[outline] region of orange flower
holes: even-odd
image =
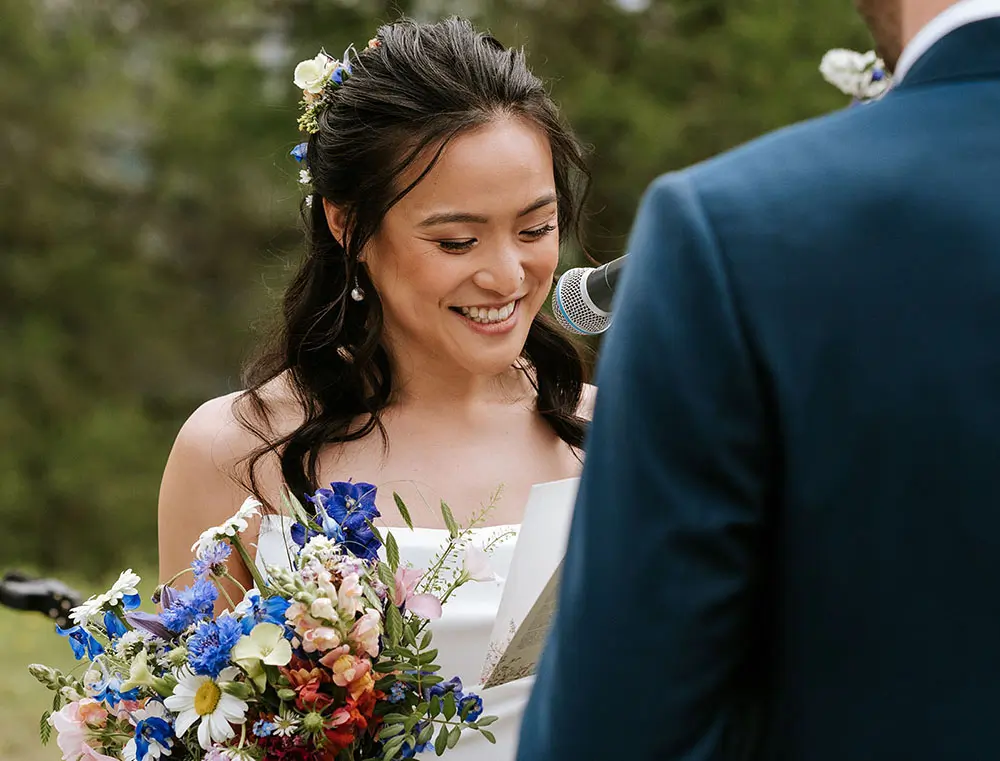
[[[333,673],[333,682],[339,687],[350,687],[357,682],[367,676],[370,678],[371,662],[349,654],[345,654],[338,657],[332,664],[331,669]]]

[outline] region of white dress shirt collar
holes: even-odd
[[[1000,0],[960,0],[936,17],[918,32],[906,47],[899,60],[894,73],[894,83],[900,82],[916,61],[932,48],[940,40],[957,29],[968,24],[994,17],[1000,17]]]

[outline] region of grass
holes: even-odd
[[[47,747],[41,747],[38,730],[40,715],[51,706],[52,693],[35,680],[27,671],[28,664],[38,662],[66,671],[72,669],[75,663],[67,641],[56,634],[54,624],[42,615],[0,608],[0,727],[0,758],[22,761],[53,761],[62,758],[53,738]]]
[[[56,633],[54,623],[41,614],[16,611],[0,607],[0,760],[9,761],[57,761],[62,758],[53,736],[47,747],[40,744],[38,728],[40,715],[51,706],[53,695],[27,672],[29,663],[42,663],[69,672],[83,665],[75,661],[67,640]],[[95,582],[61,578],[86,595],[105,590],[117,577],[116,573],[108,578]],[[155,572],[136,569],[145,579],[139,591],[147,598],[152,593],[156,576]]]

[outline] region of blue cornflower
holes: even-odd
[[[403,701],[406,695],[405,690],[405,685],[401,682],[398,681],[393,683],[390,689],[389,698],[391,703],[399,703]]]
[[[195,622],[210,619],[213,613],[218,591],[212,583],[203,579],[179,592],[172,601],[172,605],[163,611],[160,617],[162,622],[171,632],[178,634],[184,631]]]
[[[104,615],[104,626],[110,640],[114,642],[128,631],[125,625],[113,611],[106,611]]]
[[[342,543],[346,551],[363,560],[376,560],[381,544],[375,536],[369,523],[381,515],[375,504],[376,487],[368,483],[337,482],[331,484],[331,489],[321,489],[308,499],[315,505],[317,520],[327,537]],[[291,538],[300,546],[304,546],[308,539],[316,534],[298,522],[291,527]]]
[[[275,723],[260,718],[253,726],[252,729],[253,734],[261,738],[268,737],[272,735],[277,727]]]
[[[252,590],[237,608],[236,613],[240,616],[240,620],[244,634],[249,634],[255,625],[262,623],[271,623],[281,626],[285,626],[285,614],[290,604],[288,600],[277,595],[262,599],[258,591]]]
[[[297,162],[301,162],[305,159],[307,155],[308,143],[304,143],[298,144],[290,153],[296,160]]]
[[[136,725],[135,732],[135,755],[136,761],[154,761],[162,756],[169,755],[173,747],[175,734],[173,728],[167,720],[157,717],[149,717],[139,721]]]
[[[57,625],[55,626],[59,635],[67,637],[76,660],[81,660],[85,655],[92,660],[97,656],[104,653],[104,647],[93,636],[82,627],[78,625],[65,630]]]
[[[427,742],[419,743],[413,748],[409,743],[404,742],[401,748],[401,758],[413,758],[419,753],[423,752],[427,748],[431,741],[429,739]],[[418,737],[423,729],[427,726],[427,722],[421,721],[416,724],[413,730],[414,737]]]
[[[469,693],[460,700],[458,707],[460,715],[466,723],[473,723],[483,714],[483,702],[481,698],[473,693]]]
[[[223,669],[230,664],[230,655],[233,648],[243,634],[242,626],[238,620],[226,614],[213,621],[201,621],[187,642],[188,662],[195,674],[217,678]]]
[[[203,579],[211,575],[220,576],[225,569],[225,564],[231,555],[232,550],[230,545],[225,542],[217,542],[205,551],[191,564],[197,579]]]

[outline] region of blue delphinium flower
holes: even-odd
[[[56,628],[59,635],[67,637],[76,660],[81,660],[85,655],[92,660],[97,656],[104,653],[104,648],[94,637],[81,626],[74,626],[68,629],[63,629],[57,625]]]
[[[401,758],[412,758],[427,749],[430,743],[430,739],[427,742],[419,743],[414,747],[405,741],[401,748]],[[427,722],[422,721],[417,723],[414,727],[413,732],[414,736],[418,737],[423,729],[427,726]]]
[[[162,622],[171,632],[178,634],[184,631],[193,623],[211,618],[218,592],[215,586],[209,581],[202,579],[178,593],[169,608],[165,609],[160,616]]]
[[[342,85],[347,78],[351,75],[351,69],[350,64],[346,63],[338,65],[330,77],[331,81],[338,85]]]
[[[233,648],[243,634],[243,630],[239,621],[230,615],[224,614],[214,621],[201,621],[187,642],[188,656],[188,663],[196,674],[216,678],[230,662],[230,655]]]
[[[127,632],[127,628],[124,624],[113,611],[106,611],[104,617],[104,626],[110,640],[114,642]]]
[[[225,542],[217,542],[206,550],[200,557],[193,561],[192,568],[197,579],[204,579],[211,575],[220,575],[225,569],[225,564],[231,555],[232,550],[230,545]]]
[[[249,635],[253,628],[260,623],[271,623],[281,626],[285,626],[285,614],[291,603],[286,599],[276,595],[263,599],[257,590],[251,590],[244,601],[238,605],[235,612],[240,618],[243,633]],[[289,637],[294,636],[289,631]]]
[[[148,717],[136,723],[135,734],[135,753],[136,761],[154,761],[162,755],[170,755],[174,742],[174,730],[168,721],[159,717]]]
[[[433,697],[443,698],[446,693],[451,692],[456,693],[456,701],[461,700],[464,696],[463,691],[463,685],[460,677],[456,676],[451,679],[432,686],[425,691],[425,699],[429,700]]]
[[[469,693],[462,698],[458,704],[459,714],[466,723],[473,723],[483,714],[483,702],[481,698],[473,693]]]
[[[114,708],[123,700],[138,700],[139,692],[138,688],[122,693],[121,688],[123,681],[121,675],[104,673],[100,679],[87,685],[89,691],[95,700],[106,703],[110,708]]]
[[[303,142],[297,145],[290,153],[296,160],[298,162],[302,162],[307,157],[308,143]]]
[[[376,487],[368,483],[337,482],[331,484],[331,489],[321,489],[308,498],[316,508],[317,523],[322,526],[326,536],[343,544],[345,550],[363,560],[376,560],[381,545],[371,528],[370,523],[381,515],[375,504]],[[292,539],[301,547],[316,533],[296,522],[291,528]]]

